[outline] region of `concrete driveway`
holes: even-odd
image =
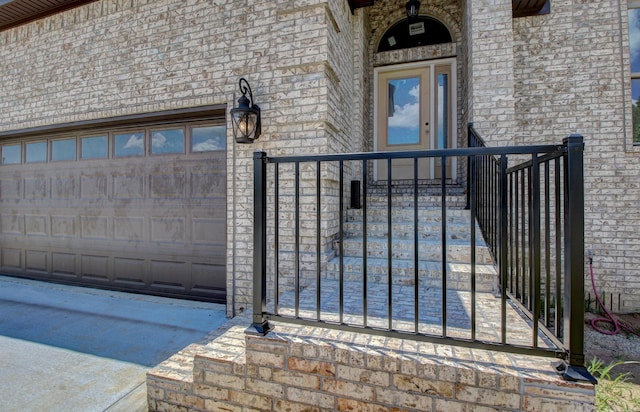
[[[189,344],[196,341],[226,321],[224,305],[179,300],[61,285],[0,276],[0,411],[62,411],[66,412],[113,411],[146,411],[145,373],[154,366]]]

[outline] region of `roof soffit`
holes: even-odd
[[[0,0],[0,31],[19,25],[50,15],[64,11],[96,0]]]
[[[0,0],[0,30],[4,30],[22,24],[53,14],[97,0]],[[547,0],[512,0],[512,9],[514,17],[520,17],[537,14],[541,11],[547,2]],[[352,11],[359,8],[368,7],[373,5],[376,0],[347,0],[350,6]]]

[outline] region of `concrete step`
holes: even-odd
[[[469,242],[464,240],[448,240],[446,248],[447,260],[451,262],[464,263],[470,262],[471,250],[471,246]],[[441,241],[433,240],[419,240],[418,245],[419,260],[424,261],[431,261],[438,262],[442,260],[442,245]],[[405,259],[410,260],[414,259],[414,243],[413,239],[393,239],[391,255],[393,259]],[[388,243],[386,238],[367,238],[367,256],[373,258],[387,258],[388,254]],[[363,237],[352,237],[350,238],[345,238],[343,244],[343,256],[348,257],[362,257],[363,253]],[[489,249],[481,238],[477,239],[476,250],[476,262],[482,264],[492,264],[493,260]],[[340,250],[336,246],[336,251]]]
[[[447,289],[471,290],[471,265],[467,263],[456,263],[448,262],[446,268]],[[433,287],[442,287],[443,267],[441,262],[418,261],[418,281],[422,286]],[[414,260],[392,259],[391,283],[408,286],[415,285]],[[477,264],[475,269],[476,291],[492,292],[497,278],[496,268],[491,264]],[[389,284],[388,267],[388,259],[376,258],[367,258],[367,282]],[[364,275],[363,257],[344,257],[342,276],[345,281],[355,281],[362,282]],[[335,258],[328,262],[325,274],[325,279],[336,280],[340,279],[340,258]]]

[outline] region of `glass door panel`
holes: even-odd
[[[387,84],[388,88],[387,127],[387,143],[389,146],[396,145],[414,145],[420,143],[420,77],[411,77],[409,78],[388,80]]]
[[[435,90],[436,112],[435,126],[437,139],[435,149],[445,149],[451,147],[450,140],[451,121],[450,92],[450,65],[436,67],[436,86]],[[442,158],[436,158],[434,174],[437,179],[440,179],[442,175]],[[451,179],[451,158],[448,158],[445,163],[446,177]]]

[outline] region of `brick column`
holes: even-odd
[[[512,0],[466,0],[465,16],[467,56],[467,95],[468,119],[486,140],[494,145],[503,146],[511,143],[515,132],[514,79],[513,33],[512,20]]]

